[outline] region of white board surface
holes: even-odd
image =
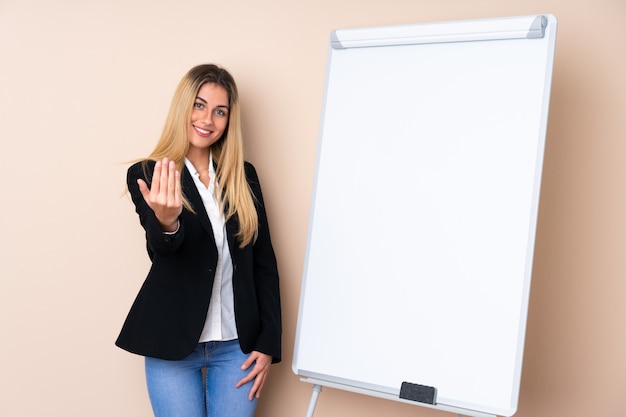
[[[375,395],[397,395],[403,381],[436,387],[438,405],[457,408],[465,415],[512,415],[516,411],[519,391],[556,30],[556,19],[551,15],[532,16],[372,28],[336,30],[331,37],[310,220],[293,363],[295,374]]]

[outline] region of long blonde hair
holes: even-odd
[[[251,190],[246,179],[244,167],[244,151],[240,108],[238,92],[234,79],[228,71],[214,64],[203,64],[190,69],[181,80],[174,94],[160,139],[146,160],[158,161],[165,157],[175,161],[178,171],[183,171],[185,157],[189,149],[188,129],[194,102],[201,87],[207,83],[213,83],[224,88],[229,96],[229,119],[227,127],[223,135],[211,148],[213,159],[217,163],[216,178],[218,185],[216,196],[227,220],[236,215],[239,222],[239,230],[237,234],[241,248],[256,240],[258,232],[258,218]],[[183,206],[195,213],[188,199],[183,195]]]

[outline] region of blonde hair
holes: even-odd
[[[226,210],[225,215],[227,220],[236,215],[239,222],[239,230],[237,235],[241,248],[256,240],[258,232],[258,218],[252,192],[247,181],[244,168],[244,151],[240,107],[238,93],[234,79],[228,71],[214,64],[203,64],[190,69],[181,80],[174,94],[160,139],[146,160],[158,161],[165,157],[175,161],[178,171],[183,171],[185,157],[189,149],[188,129],[194,103],[198,92],[204,84],[211,83],[223,87],[228,94],[230,107],[228,125],[223,135],[211,148],[213,159],[217,163],[216,178],[218,185],[216,197],[222,210]],[[188,199],[183,195],[183,206],[195,213]]]

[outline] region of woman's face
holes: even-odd
[[[229,99],[228,94],[223,87],[213,83],[207,83],[202,86],[198,92],[193,106],[188,133],[190,145],[192,147],[203,149],[207,149],[221,138],[228,124],[229,116]]]

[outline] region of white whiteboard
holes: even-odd
[[[519,391],[556,30],[556,18],[550,15],[338,30],[331,35],[314,186],[292,371],[320,383],[377,396],[396,398],[403,381],[436,387],[438,407],[468,415],[512,415],[516,412]]]

